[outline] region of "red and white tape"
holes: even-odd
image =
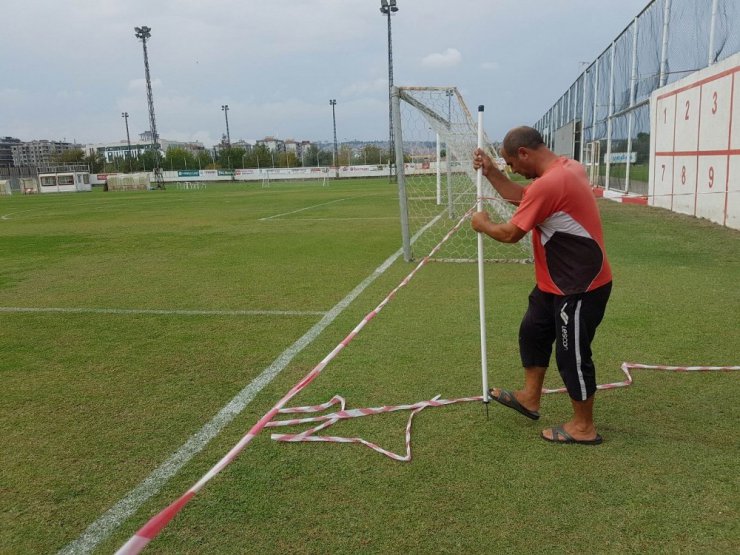
[[[408,284],[415,275],[439,250],[442,246],[460,227],[473,211],[474,207],[469,210],[432,250],[386,297],[376,308],[366,315],[358,325],[318,364],[300,381],[295,385],[270,409],[228,453],[195,484],[178,499],[152,518],[142,527],[117,551],[115,555],[131,555],[140,553],[182,509],[203,486],[233,461],[236,457],[262,430],[279,412],[287,403],[314,380],[324,369],[389,302],[399,290]]]
[[[308,423],[322,422],[317,426],[296,434],[272,434],[271,438],[276,441],[287,442],[311,442],[355,443],[364,445],[394,460],[405,462],[411,461],[411,430],[413,417],[425,408],[442,406],[469,401],[481,401],[483,396],[461,398],[452,400],[439,399],[439,395],[429,400],[406,405],[387,406],[345,410],[345,400],[339,396],[335,396],[328,402],[321,405],[283,409],[280,413],[311,413],[321,411],[337,403],[341,403],[341,411],[321,416],[296,419],[271,421],[265,427],[291,426]],[[411,411],[406,425],[405,434],[406,453],[403,455],[391,452],[373,443],[358,437],[318,436],[316,433],[327,428],[341,420],[407,410]]]
[[[286,404],[313,381],[324,369],[390,301],[402,287],[406,286],[420,269],[440,250],[442,246],[460,227],[476,208],[472,207],[432,250],[376,308],[366,315],[358,325],[320,362],[300,381],[295,385],[254,425],[230,451],[197,482],[178,499],[154,516],[129,539],[115,554],[120,555],[131,555],[140,553],[207,483],[233,461],[244,448],[268,425],[273,426],[272,421],[279,414],[293,414],[307,412],[315,412],[327,409],[314,407],[284,408]],[[424,408],[471,401],[482,401],[482,396],[450,400],[444,400],[436,398],[411,405],[400,405],[396,407],[380,407],[376,409],[354,409],[346,411],[342,400],[326,403],[317,407],[327,407],[339,402],[342,408],[340,412],[355,417],[399,410],[412,410],[406,429],[406,456],[398,455],[360,438],[323,437],[310,434],[326,428],[342,418],[329,418],[317,417],[322,423],[302,434],[294,434],[292,439],[285,439],[281,441],[326,441],[362,444],[396,460],[411,460],[410,436],[413,417]],[[630,384],[632,380],[627,369],[628,383],[624,385],[608,384],[601,388],[622,387]],[[642,365],[631,365],[632,368],[654,368]],[[722,367],[728,370],[740,369],[740,367]],[[674,367],[654,367],[660,369],[669,369]],[[303,435],[306,439],[295,439]]]
[[[321,416],[270,421],[265,427],[293,426],[310,423],[321,422],[317,426],[296,434],[272,434],[271,438],[276,441],[285,442],[320,442],[361,444],[394,460],[408,462],[412,459],[411,440],[411,430],[413,417],[425,408],[444,406],[458,403],[483,400],[482,396],[453,399],[441,399],[437,396],[430,400],[406,405],[385,406],[372,408],[345,409],[345,400],[340,396],[335,396],[329,401],[319,405],[285,408],[278,411],[279,414],[301,414],[321,412],[337,404],[341,407],[339,411]],[[407,423],[405,434],[405,454],[400,454],[389,451],[373,443],[358,437],[322,436],[316,434],[341,420],[400,411],[411,410]],[[680,372],[705,372],[718,371],[723,372],[740,370],[740,366],[674,366],[648,365],[624,362],[621,367],[627,378],[623,381],[598,385],[597,390],[606,390],[631,386],[634,380],[629,370],[643,369]],[[567,390],[563,388],[543,389],[543,394],[563,393]]]

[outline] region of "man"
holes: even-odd
[[[517,127],[506,133],[501,154],[513,171],[533,181],[527,186],[522,186],[508,179],[481,149],[475,150],[473,167],[479,169],[501,196],[518,207],[510,222],[494,224],[486,212],[475,213],[472,219],[473,229],[503,243],[515,243],[531,230],[534,252],[536,285],[530,295],[528,308],[522,320],[519,333],[520,354],[524,370],[524,388],[514,392],[495,388],[490,393],[493,399],[533,420],[538,420],[543,384],[554,341],[558,369],[571,399],[574,414],[571,420],[559,426],[542,430],[541,438],[556,443],[600,444],[603,438],[597,434],[593,419],[593,405],[596,388],[595,369],[590,346],[596,330],[602,320],[611,291],[611,270],[606,256],[599,210],[584,170],[578,162],[558,156],[546,147],[539,132],[531,127]]]

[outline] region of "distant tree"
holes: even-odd
[[[54,164],[62,165],[69,164],[81,164],[84,157],[85,157],[84,153],[82,149],[69,149],[62,152],[52,155],[51,159]]]
[[[255,146],[253,150],[254,156],[255,154],[256,167],[260,168],[269,167],[272,165],[272,157],[270,151],[265,144],[260,144]]]
[[[96,151],[86,156],[81,159],[80,163],[88,165],[91,173],[100,173],[103,171],[105,164],[105,160],[104,156]]]
[[[319,165],[319,154],[320,150],[318,146],[312,143],[306,150],[303,155],[303,165],[307,167],[315,167]]]
[[[138,163],[135,168],[140,171],[153,171],[155,164],[155,153],[151,150],[147,150],[139,155],[136,160]],[[162,161],[160,158],[160,167],[163,167]]]
[[[162,165],[164,170],[173,170],[198,169],[198,162],[195,156],[190,151],[180,148],[171,148],[166,151]]]
[[[650,149],[650,137],[649,133],[639,132],[636,139],[633,143],[633,149],[636,154],[636,164],[644,164],[648,162]]]
[[[374,145],[365,145],[362,150],[363,162],[369,164],[381,164],[381,149]]]
[[[333,159],[333,152],[328,150],[322,149],[318,151],[319,165],[322,166],[331,166]]]
[[[233,169],[242,165],[242,158],[246,153],[245,149],[238,147],[226,147],[220,149],[218,156],[218,164],[221,169]]]
[[[352,148],[348,145],[343,144],[339,147],[338,158],[338,165],[347,166],[351,165],[352,153]]]
[[[295,153],[291,152],[279,152],[275,158],[275,162],[277,167],[298,167],[298,159]]]

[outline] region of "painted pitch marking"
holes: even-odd
[[[292,359],[320,335],[352,301],[389,268],[392,263],[402,255],[401,248],[385,261],[328,312],[300,338],[284,351],[261,374],[245,387],[204,426],[146,478],[94,522],[90,524],[80,537],[63,548],[58,554],[73,554],[90,553],[115,530],[161,489],[174,475],[198,453],[255,398],[258,393],[267,385],[290,363]]]
[[[0,313],[66,313],[121,314],[150,315],[169,315],[198,316],[203,315],[226,316],[322,316],[327,312],[317,311],[241,310],[183,310],[133,309],[99,308],[74,308],[52,307],[0,307]]]
[[[300,212],[318,207],[340,202],[350,199],[352,197],[345,197],[347,198],[338,199],[306,207],[292,211],[271,216],[259,219],[258,221],[265,221]]]

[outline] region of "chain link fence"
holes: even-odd
[[[560,154],[571,156],[584,164],[593,183],[610,189],[644,195],[648,193],[650,131],[649,98],[653,91],[726,58],[740,51],[740,0],[653,0],[589,66],[534,126],[541,132],[548,146]],[[557,131],[572,128],[573,132],[563,133]]]

